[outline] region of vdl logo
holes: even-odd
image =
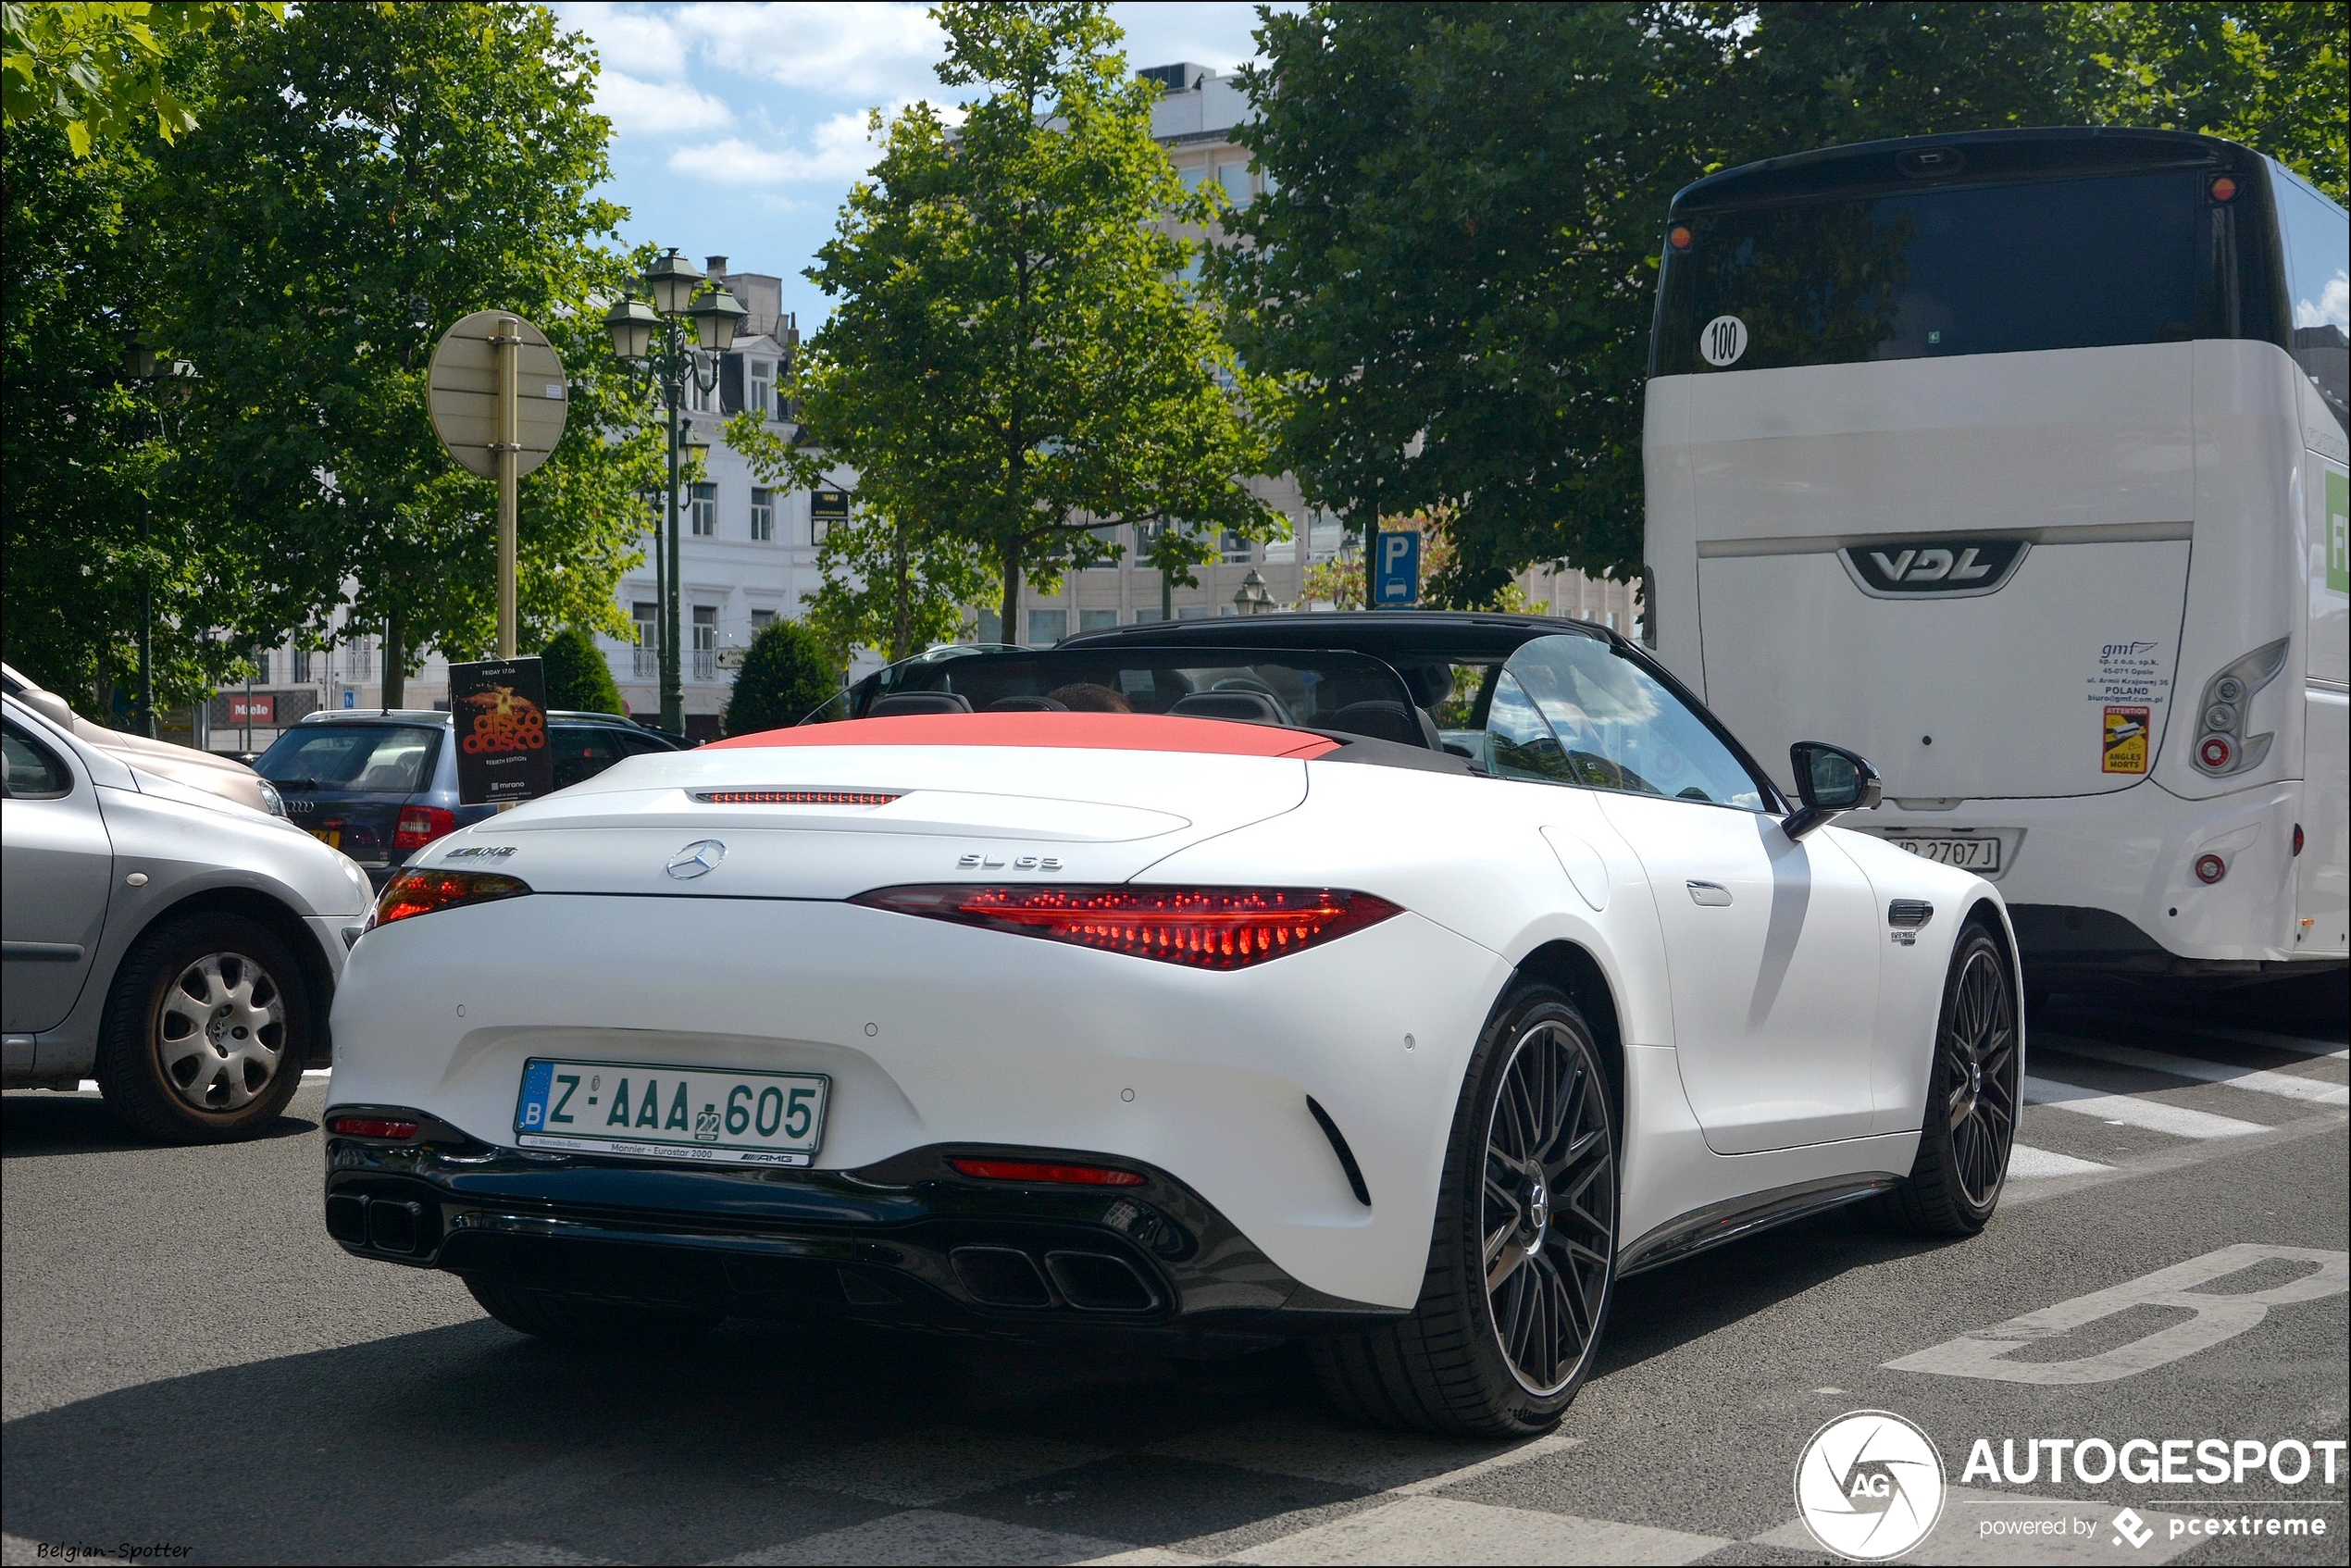
[[[1808,1530],[1825,1549],[1865,1562],[1887,1561],[1909,1551],[1931,1533],[1944,1505],[1947,1479],[1939,1452],[1922,1429],[1900,1416],[1876,1410],[1843,1415],[1820,1428],[1809,1441],[1797,1463],[1795,1479],[1796,1501]]]

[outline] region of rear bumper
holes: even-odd
[[[330,1136],[324,1202],[329,1231],[351,1255],[605,1300],[660,1302],[742,1316],[830,1317],[901,1327],[1015,1337],[1100,1332],[1179,1341],[1254,1340],[1357,1325],[1393,1311],[1324,1296],[1283,1273],[1198,1194],[1163,1171],[1147,1170],[1142,1187],[1101,1188],[972,1181],[945,1164],[950,1152],[1085,1160],[1088,1152],[965,1146],[918,1149],[860,1171],[679,1168],[617,1160],[500,1150],[441,1126],[435,1144],[394,1144]]]
[[[2295,960],[2294,827],[2306,808],[2299,782],[2263,786],[2206,800],[2183,800],[2149,780],[2111,794],[2076,798],[1966,801],[1947,811],[1911,811],[1889,802],[1873,812],[1847,816],[1840,825],[1883,836],[1903,831],[1934,835],[1962,828],[2003,839],[2006,864],[1993,879],[2011,911],[2022,957],[2028,964],[2154,973],[2258,972]],[[2218,884],[2202,883],[2194,872],[2197,858],[2208,852],[2221,854],[2228,871]]]

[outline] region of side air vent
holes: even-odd
[[[1922,927],[1930,922],[1934,914],[1934,905],[1926,901],[1904,899],[1891,901],[1888,909],[1888,921],[1890,926],[1914,928]]]
[[[1371,1206],[1372,1201],[1363,1175],[1346,1139],[1326,1110],[1310,1095],[1306,1101],[1308,1108],[1329,1142],[1357,1201],[1365,1206]]]
[[[691,798],[700,803],[719,804],[841,805],[865,807],[884,806],[901,797],[903,791],[811,789],[714,789],[690,791]]]

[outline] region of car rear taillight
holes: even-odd
[[[947,1163],[962,1175],[978,1179],[1033,1183],[1125,1187],[1145,1185],[1145,1178],[1138,1173],[1118,1168],[1059,1163],[952,1156]]]
[[[455,829],[456,825],[454,812],[439,807],[411,805],[402,810],[397,820],[393,847],[396,851],[412,851],[423,848]]]
[[[416,1121],[361,1115],[330,1117],[329,1129],[337,1135],[399,1141],[413,1139],[417,1135],[421,1125]]]
[[[887,805],[900,797],[903,791],[827,789],[728,788],[690,791],[692,799],[701,803],[726,804],[798,804],[874,806]]]
[[[1248,966],[1335,939],[1401,913],[1400,907],[1370,894],[1327,890],[1085,886],[931,886],[878,889],[851,901],[866,906],[1038,937],[1200,968],[1230,970]]]
[[[473,903],[495,901],[529,894],[532,889],[516,877],[493,874],[414,868],[403,871],[387,885],[367,920],[367,930],[404,919]]]

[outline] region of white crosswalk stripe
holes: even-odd
[[[2326,1105],[2351,1105],[2351,1088],[2295,1075],[2069,1037],[2044,1039],[2043,1049],[2114,1064],[2141,1068],[2171,1076]]]
[[[2037,1104],[2182,1138],[2207,1139],[2244,1136],[2266,1131],[2264,1125],[2137,1097],[2113,1094],[2026,1074],[2023,1082],[2026,1103]]]
[[[2109,1171],[2114,1166],[2019,1143],[2011,1145],[2008,1174],[2010,1180],[2034,1180]]]

